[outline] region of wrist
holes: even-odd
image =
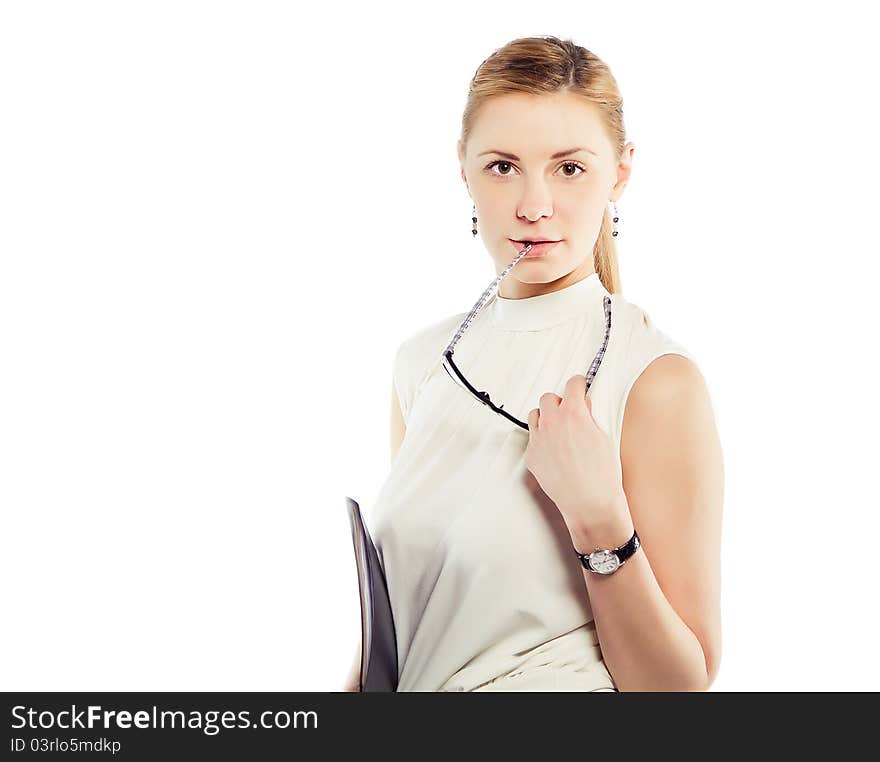
[[[571,538],[574,548],[580,553],[588,554],[596,548],[613,549],[625,544],[633,535],[635,528],[624,496],[622,492],[602,521],[593,521],[588,525],[581,525],[569,528]]]

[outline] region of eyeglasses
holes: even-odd
[[[487,392],[478,390],[466,379],[453,360],[454,347],[503,279],[509,272],[531,248],[531,244],[526,244],[524,248],[514,259],[489,285],[460,325],[444,352],[442,364],[447,373],[455,382],[496,413],[504,417],[523,429],[529,431],[529,425],[503,409],[504,405],[496,405]],[[605,332],[604,339],[586,374],[585,394],[589,389],[602,360],[609,341],[611,325],[611,300],[607,294],[603,300],[605,315]]]

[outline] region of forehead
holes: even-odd
[[[599,114],[598,108],[581,97],[570,93],[564,92],[547,95],[536,95],[517,93],[493,97],[483,104],[476,116],[468,143],[468,151],[473,155],[491,149],[513,153],[527,160],[545,160],[554,152],[574,146],[588,147],[601,156],[610,156],[612,148]]]

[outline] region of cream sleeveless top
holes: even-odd
[[[393,379],[406,423],[405,439],[373,506],[364,513],[385,573],[396,627],[400,691],[547,690],[617,690],[602,657],[583,572],[564,523],[554,503],[527,477],[523,459],[529,433],[483,405],[452,380],[441,365],[442,354],[467,312],[462,312],[419,330],[401,343],[394,358]],[[595,273],[556,292],[523,299],[502,298],[496,293],[471,324],[455,347],[455,363],[471,384],[525,423],[544,392],[561,394],[570,375],[586,374],[605,337],[603,298],[608,293]],[[652,360],[669,352],[694,357],[655,326],[647,313],[618,294],[612,294],[610,340],[590,389],[593,417],[619,450],[626,398],[634,382]]]

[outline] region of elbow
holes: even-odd
[[[719,671],[721,659],[721,642],[720,635],[707,656],[704,648],[704,657],[706,676],[703,690],[708,691],[714,683]]]
[[[698,678],[689,685],[689,687],[682,689],[687,692],[707,692],[712,684],[714,678],[708,673],[702,673]]]
[[[695,687],[688,690],[704,692],[709,691],[716,679],[720,664],[720,659],[717,655],[712,659],[704,659],[704,669],[700,670],[700,675]]]
[[[716,673],[702,668],[682,677],[682,680],[677,681],[677,685],[668,690],[679,692],[708,692],[714,680]]]

